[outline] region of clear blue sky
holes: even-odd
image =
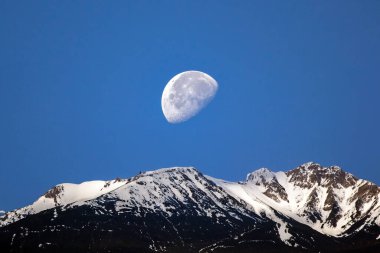
[[[51,187],[59,183],[134,176],[140,171],[172,166],[195,166],[206,174],[229,180],[243,180],[247,173],[261,167],[267,167],[273,170],[288,170],[308,161],[314,161],[326,165],[338,165],[357,176],[380,184],[380,98],[380,1],[151,1],[0,1],[0,209],[8,210],[29,204]],[[201,70],[213,76],[219,82],[219,90],[214,100],[199,115],[184,123],[175,125],[168,124],[161,111],[161,94],[168,80],[176,74],[186,70]]]

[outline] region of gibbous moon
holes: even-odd
[[[186,121],[197,114],[212,100],[216,93],[218,88],[218,83],[212,77],[205,73],[198,71],[188,71],[177,74],[169,81],[164,89],[161,102],[163,113],[169,123],[178,123]]]

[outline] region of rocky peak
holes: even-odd
[[[285,173],[289,177],[289,181],[294,183],[297,186],[307,188],[311,188],[316,185],[318,186],[340,188],[344,187],[345,188],[355,185],[358,179],[351,174],[344,171],[339,167],[337,166],[324,167],[317,163],[309,162]]]
[[[331,166],[325,167],[313,162],[309,162],[287,172],[273,172],[265,168],[260,169],[247,175],[247,181],[245,182],[250,188],[254,189],[274,201],[293,210],[300,217],[300,221],[315,226],[319,226],[320,232],[327,233],[338,234],[344,231],[343,225],[349,222],[353,223],[365,217],[375,208],[380,198],[380,188],[374,184],[363,180],[359,180],[351,174],[346,172],[337,166]]]

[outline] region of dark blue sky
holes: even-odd
[[[8,210],[29,204],[51,187],[59,183],[133,176],[140,171],[172,166],[195,166],[206,174],[230,180],[243,180],[247,173],[260,167],[266,167],[276,170],[288,170],[308,161],[314,161],[326,165],[339,165],[357,176],[380,184],[380,133],[380,28],[380,1],[199,1],[68,1],[0,1],[0,209]],[[213,76],[219,83],[219,91],[210,105],[197,116],[182,124],[172,125],[165,120],[161,110],[161,94],[168,80],[176,74],[186,70],[201,70]]]

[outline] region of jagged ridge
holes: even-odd
[[[0,245],[14,251],[44,249],[57,251],[70,250],[78,244],[79,239],[94,248],[105,248],[114,252],[145,252],[157,251],[162,252],[234,252],[260,248],[264,252],[279,249],[285,252],[318,251],[325,249],[344,250],[350,248],[378,249],[379,229],[379,187],[367,181],[359,179],[335,166],[323,167],[315,163],[308,163],[287,172],[273,172],[267,169],[261,169],[248,174],[245,181],[236,183],[205,176],[194,168],[178,167],[145,172],[128,179],[117,179],[109,181],[93,181],[80,184],[62,184],[55,186],[31,205],[5,214],[0,220]],[[56,238],[67,237],[72,238],[72,243],[58,239],[52,242],[46,241],[53,233]],[[353,244],[352,238],[359,238]],[[94,237],[101,241],[95,243]]]

